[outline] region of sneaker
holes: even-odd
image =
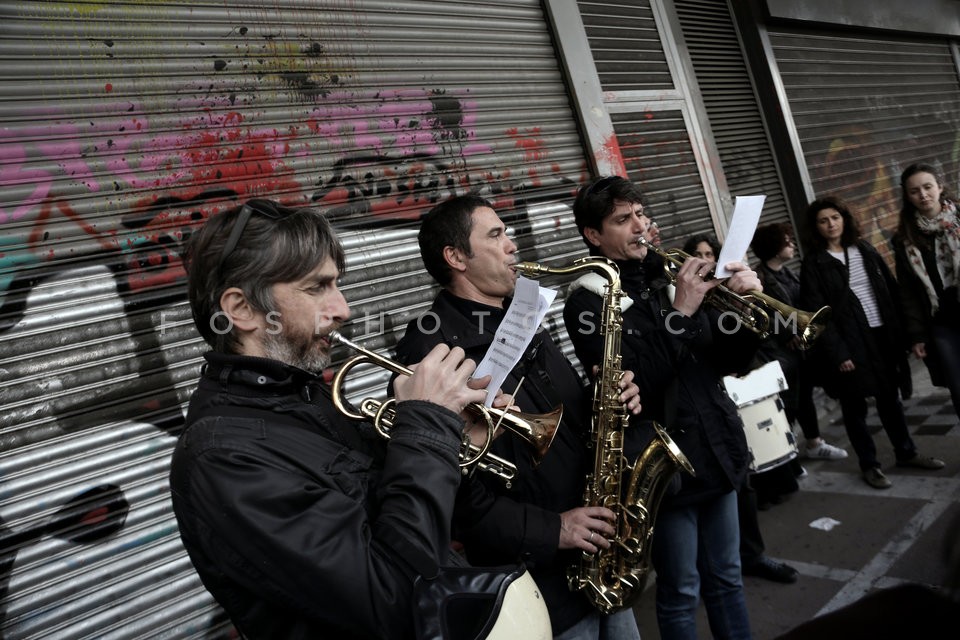
[[[897,460],[896,465],[900,467],[911,467],[929,470],[937,470],[941,469],[946,465],[943,461],[932,457],[918,454],[908,460]]]
[[[803,451],[803,456],[807,458],[816,459],[822,459],[831,460],[844,459],[848,457],[848,453],[843,449],[830,444],[821,439],[820,444],[814,447],[806,446]]]
[[[773,560],[765,556],[763,556],[757,560],[742,566],[742,574],[747,575],[760,577],[771,581],[789,584],[797,581],[798,577],[798,573],[796,569],[784,563]]]
[[[876,489],[885,489],[890,488],[892,484],[879,468],[873,467],[863,472],[863,478],[867,484]]]

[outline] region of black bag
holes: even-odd
[[[414,584],[414,621],[416,637],[420,640],[480,640],[486,637],[495,624],[504,605],[507,587],[526,572],[525,565],[519,564],[496,567],[441,567],[435,578],[417,577]]]

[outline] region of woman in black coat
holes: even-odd
[[[955,411],[960,417],[960,215],[954,200],[943,187],[943,182],[933,166],[920,163],[908,166],[901,176],[902,204],[898,229],[892,241],[895,257],[897,278],[900,283],[907,333],[912,352],[926,364],[933,384],[949,388]]]
[[[906,346],[902,337],[896,283],[889,268],[873,247],[860,239],[859,229],[847,205],[838,198],[826,197],[812,202],[806,212],[807,228],[811,230],[811,250],[804,259],[801,271],[801,308],[816,309],[828,304],[833,309],[832,320],[812,350],[814,375],[827,394],[839,400],[847,434],[857,455],[864,480],[875,489],[889,488],[891,483],[881,470],[873,440],[866,427],[867,397],[874,397],[879,417],[894,449],[897,465],[939,470],[945,465],[941,460],[918,454],[908,430],[899,393],[899,382],[909,375],[905,358]]]

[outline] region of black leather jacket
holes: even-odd
[[[549,612],[554,634],[561,633],[593,610],[585,598],[567,587],[566,570],[579,556],[579,550],[558,551],[561,513],[583,504],[583,492],[588,463],[584,440],[590,406],[583,380],[544,329],[534,337],[524,356],[502,385],[504,393],[513,393],[522,375],[526,377],[513,402],[525,412],[546,413],[563,403],[563,418],[552,446],[537,468],[531,462],[530,450],[522,438],[506,432],[495,440],[492,452],[517,464],[518,474],[509,490],[500,481],[483,472],[463,483],[457,505],[454,535],[463,543],[471,565],[494,566],[524,560],[543,594]],[[464,348],[467,356],[479,363],[488,350],[505,311],[466,301],[442,290],[423,319],[410,322],[397,348],[397,358],[404,363],[417,362],[438,343]]]
[[[247,638],[378,638],[408,638],[412,636],[412,585],[417,566],[436,566],[448,558],[453,505],[460,478],[457,456],[463,420],[446,409],[428,402],[408,401],[399,405],[397,422],[388,445],[373,433],[372,426],[348,422],[330,404],[328,387],[316,376],[272,360],[211,353],[189,407],[187,425],[175,448],[170,476],[173,504],[183,543],[204,584]]]
[[[634,302],[622,315],[622,368],[634,372],[634,382],[639,386],[642,405],[641,419],[656,421],[667,428],[696,471],[696,478],[680,471],[680,492],[664,497],[663,507],[682,506],[704,501],[741,487],[747,471],[749,455],[742,423],[735,405],[726,394],[721,381],[724,374],[747,372],[758,343],[755,335],[744,328],[734,332],[735,323],[725,317],[723,326],[715,310],[703,307],[690,318],[674,312],[665,296],[666,283],[660,257],[652,255],[643,261],[619,262],[623,289]],[[602,299],[597,293],[581,288],[568,295],[564,310],[564,321],[580,361],[587,370],[600,363],[603,355],[603,340],[599,330]],[[636,433],[650,429],[627,432],[628,440]],[[720,325],[730,330],[729,336],[720,330]]]

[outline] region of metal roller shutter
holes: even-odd
[[[888,240],[896,226],[900,203],[899,175],[912,162],[929,162],[942,168],[951,189],[959,182],[960,162],[954,145],[960,131],[960,88],[956,63],[949,42],[873,34],[818,31],[773,27],[768,32],[815,195],[835,194],[847,199],[857,212],[864,236],[889,256]]]
[[[768,132],[765,127],[754,84],[727,3],[708,0],[674,0],[679,19],[718,151],[727,185],[732,196],[766,194],[760,224],[779,222],[792,223]]]
[[[613,107],[611,114],[629,177],[640,185],[644,193],[648,214],[659,223],[665,246],[679,246],[690,235],[706,231],[713,232],[712,222],[707,212],[707,202],[702,186],[695,156],[691,147],[685,118],[680,110],[662,110],[643,112],[620,112]]]
[[[568,210],[575,189],[586,177],[586,158],[540,1],[456,2],[321,1],[317,0],[63,3],[25,0],[0,4],[0,58],[5,93],[0,112],[0,557],[0,634],[5,638],[228,638],[233,630],[200,584],[182,550],[167,496],[168,460],[204,349],[189,319],[179,252],[194,225],[251,196],[269,196],[290,204],[323,206],[341,231],[350,258],[343,284],[355,317],[347,332],[377,350],[390,350],[405,323],[425,308],[436,292],[421,266],[415,239],[417,216],[452,193],[473,191],[492,199],[514,228],[525,259],[563,263],[585,252]],[[382,396],[385,374],[376,371],[351,382],[350,393]]]
[[[708,196],[705,182],[714,179],[703,165],[706,153],[697,137],[691,98],[669,63],[663,39],[670,37],[667,28],[658,23],[657,14],[662,11],[657,2],[596,2],[577,0],[605,98],[628,177],[641,186],[647,199],[646,206],[659,225],[665,246],[679,246],[690,234],[716,231],[720,208],[717,196]]]

